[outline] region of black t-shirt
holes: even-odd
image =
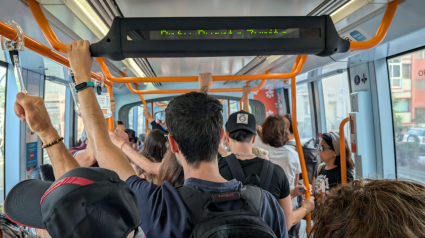
[[[341,169],[342,168],[338,167],[328,170],[325,169],[326,165],[324,165],[321,169],[318,175],[316,183],[314,185],[314,191],[316,199],[317,202],[320,203],[324,200],[332,189],[342,184],[341,177]],[[350,171],[347,170],[347,181],[349,181],[353,180],[353,176]]]
[[[286,175],[283,169],[278,165],[274,164],[273,176],[272,177],[268,191],[277,199],[283,199],[289,195],[290,191],[288,180]],[[246,178],[252,174],[256,174],[259,178],[262,169],[263,159],[257,157],[253,159],[243,160],[237,160],[241,165],[243,170]],[[227,180],[231,180],[234,178],[227,163],[226,158],[219,156],[219,168],[221,176]]]

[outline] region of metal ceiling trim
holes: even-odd
[[[114,0],[87,0],[92,7],[103,21],[110,27],[115,16],[123,17],[117,5]],[[134,58],[134,60],[138,66],[143,72],[147,77],[157,77],[157,76],[147,58]],[[135,30],[128,33],[131,39],[138,40],[142,40]],[[152,83],[156,86],[161,86],[161,83]]]

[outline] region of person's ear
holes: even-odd
[[[227,143],[229,143],[230,139],[229,141],[229,134],[226,130],[225,132],[225,135]]]
[[[225,138],[225,131],[223,127],[221,130],[221,134],[220,141],[224,140],[223,139],[224,136]]]
[[[169,140],[169,145],[171,149],[172,152],[175,153],[179,153],[179,148],[175,140],[172,136],[168,136]]]
[[[256,135],[254,135],[252,140],[252,144],[254,144],[256,137]]]

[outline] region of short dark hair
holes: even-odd
[[[166,118],[165,119],[170,135],[174,138],[178,145],[180,150],[185,157],[187,163],[197,169],[201,161],[211,162],[217,159],[218,149],[220,141],[223,124],[223,118],[222,114],[223,108],[222,104],[215,98],[204,93],[195,92],[191,92],[177,97],[169,103],[165,111]]]
[[[284,116],[288,119],[289,123],[289,131],[291,134],[295,134],[293,132],[292,122],[292,118],[291,114],[285,114]]]
[[[262,126],[261,138],[264,143],[276,148],[284,146],[289,140],[288,136],[289,132],[288,127],[289,127],[289,123],[285,117],[281,115],[273,115],[268,117],[267,117]]]
[[[121,121],[117,121],[117,124],[119,125],[123,125],[125,124]]]
[[[229,132],[229,136],[230,138],[239,142],[250,142],[252,139],[254,135],[253,133],[247,130],[241,129],[242,130],[237,130],[230,133]]]

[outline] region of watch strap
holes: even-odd
[[[92,82],[84,82],[82,83],[81,83],[75,86],[76,92],[78,92],[84,89],[89,87],[93,87],[94,89],[94,83]]]

